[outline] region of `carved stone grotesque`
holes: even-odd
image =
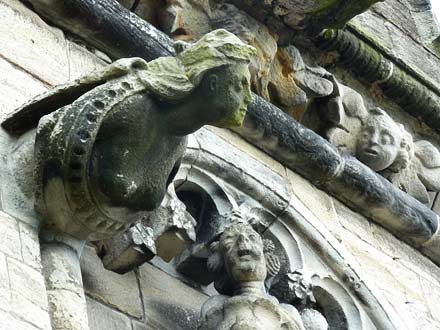
[[[36,121],[46,114],[39,122],[36,136],[35,153],[37,194],[36,207],[43,216],[46,228],[65,233],[77,238],[93,240],[110,236],[125,229],[159,206],[165,194],[167,185],[171,182],[179,166],[179,161],[186,147],[186,136],[206,124],[222,127],[240,126],[251,98],[248,63],[256,51],[225,30],[216,30],[206,35],[194,44],[179,44],[180,51],[177,57],[163,57],[148,63],[139,58],[118,60],[101,71],[54,89],[23,107],[3,124],[7,128],[16,127],[20,114],[25,113]]]
[[[288,272],[280,275],[277,282],[271,287],[270,292],[282,302],[290,304],[296,307],[300,312],[300,314],[305,330],[328,330],[329,326],[327,320],[320,312],[313,308],[316,302],[313,292],[313,287],[311,278],[305,274],[303,270],[298,269],[292,272]]]
[[[223,294],[226,288],[233,290],[229,293],[233,296],[223,295],[212,296],[202,307],[199,330],[243,330],[248,329],[259,330],[304,329],[298,311],[291,306],[281,304],[273,297],[266,293],[264,282],[268,273],[264,249],[263,239],[248,223],[234,223],[221,234],[219,241],[212,244],[212,254],[208,261],[208,267],[213,271],[226,273],[223,281],[227,281],[229,285],[217,285],[216,287]]]
[[[327,138],[333,144],[342,151],[351,154],[373,170],[380,173],[398,187],[423,203],[430,203],[428,191],[440,191],[440,153],[436,147],[429,142],[424,140],[414,141],[412,135],[405,129],[403,125],[396,122],[384,111],[378,108],[367,110],[360,94],[349,88],[340,84],[333,78],[335,88],[333,93],[330,97],[316,100],[308,109],[303,119],[303,123]]]

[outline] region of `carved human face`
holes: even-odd
[[[235,281],[239,282],[258,281],[264,281],[266,277],[266,264],[263,249],[263,242],[260,235],[248,225],[243,224],[239,224],[226,229],[224,233],[222,234],[220,242],[223,253],[226,270],[231,278]]]
[[[213,74],[216,79],[211,79],[210,86],[212,100],[206,100],[210,104],[208,109],[210,118],[209,124],[220,127],[233,127],[240,126],[246,114],[248,105],[251,101],[250,78],[249,70],[247,64],[239,64],[221,67]]]
[[[357,143],[356,152],[356,157],[363,163],[375,171],[381,171],[389,167],[395,160],[398,154],[402,138],[402,132],[398,126],[390,117],[383,115],[372,115],[364,125]]]

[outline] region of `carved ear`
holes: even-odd
[[[217,89],[218,83],[218,79],[217,75],[213,74],[210,74],[208,78],[209,87],[209,91],[211,92],[215,92]]]

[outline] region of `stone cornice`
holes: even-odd
[[[425,76],[393,58],[377,45],[370,42],[356,30],[350,28],[346,30],[327,30],[321,33],[316,39],[316,45],[322,50],[328,52],[336,52],[338,56],[337,64],[341,65],[352,72],[360,79],[370,84],[374,84],[382,90],[384,95],[393,101],[410,114],[416,118],[422,120],[428,126],[436,130],[440,130],[440,88]]]
[[[439,240],[439,217],[428,208],[394,186],[388,181],[365,166],[355,159],[341,155],[335,148],[322,138],[297,122],[273,105],[254,94],[244,128],[237,130],[243,137],[268,153],[287,167],[301,174],[319,187],[359,212],[385,227],[401,239],[418,248],[435,261],[440,264],[440,249],[436,248]],[[121,7],[116,1],[107,0],[87,1],[71,1],[71,9],[77,9],[78,15],[64,19],[61,8],[39,7],[40,0],[33,0],[34,8],[44,17],[67,30],[78,34],[113,57],[128,56],[139,56],[149,60],[161,56],[173,55],[172,48],[172,40],[145,21]],[[121,40],[127,48],[115,45],[113,40]],[[89,24],[92,17],[101,17],[95,23],[93,27]],[[413,86],[404,84],[399,87],[401,92]],[[99,34],[93,34],[93,30],[99,30]],[[124,27],[114,30],[114,26]],[[161,47],[151,46],[161,44]],[[394,79],[399,80],[397,75]]]

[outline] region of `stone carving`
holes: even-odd
[[[286,112],[296,117],[298,113],[302,113],[307,103],[307,99],[313,95],[322,97],[331,94],[333,87],[331,82],[321,77],[325,70],[306,66],[299,52],[294,46],[278,47],[277,43],[282,36],[276,34],[256,19],[229,3],[213,4],[201,2],[195,7],[192,0],[177,0],[169,3],[161,16],[163,29],[176,40],[196,40],[210,29],[223,28],[233,33],[246,43],[256,48],[257,54],[250,65],[252,87],[254,92],[280,107]]]
[[[317,310],[313,308],[316,302],[313,292],[313,287],[311,279],[307,276],[303,270],[295,270],[295,271],[282,274],[274,285],[271,286],[270,293],[277,297],[281,302],[290,304],[299,310],[304,327],[307,330],[328,330],[329,326],[325,317]]]
[[[262,237],[254,230],[250,224],[243,222],[236,222],[225,229],[218,240],[211,245],[212,254],[208,260],[208,268],[212,271],[225,274],[220,281],[216,283],[216,288],[221,294],[210,298],[202,307],[199,330],[259,329],[263,330],[278,329],[304,329],[298,310],[289,305],[279,304],[275,298],[267,294],[264,284],[268,271],[268,264],[264,251],[264,243]],[[225,295],[226,291],[230,295]]]
[[[138,223],[125,232],[119,233],[111,238],[97,242],[105,268],[112,270],[119,273],[125,273],[151,259],[156,255],[168,262],[174,257],[180,255],[190,244],[195,242],[196,235],[194,230],[196,222],[186,209],[185,205],[178,198],[174,190],[172,183],[168,188],[167,192],[161,206],[150,213],[147,218]]]
[[[384,111],[378,108],[367,110],[360,94],[349,88],[340,84],[332,77],[335,88],[331,97],[320,100],[318,99],[310,106],[302,121],[306,125],[323,135],[340,150],[353,155],[363,163],[375,171],[381,174],[398,187],[426,205],[430,202],[428,191],[440,191],[440,153],[436,147],[429,142],[424,140],[414,141],[412,135],[405,129],[403,125],[396,122]]]
[[[51,112],[40,120],[36,134],[35,153],[37,191],[36,206],[45,219],[45,227],[69,234],[80,239],[94,240],[107,237],[124,230],[159,206],[171,181],[179,166],[179,161],[186,147],[186,135],[207,124],[223,127],[239,126],[244,118],[247,106],[251,99],[248,64],[255,51],[253,47],[246,45],[232,34],[224,30],[216,30],[206,35],[194,44],[180,44],[180,53],[175,57],[163,57],[148,63],[139,58],[125,59],[115,62],[101,71],[54,89],[21,108],[18,113],[25,112],[40,119],[42,112]]]

